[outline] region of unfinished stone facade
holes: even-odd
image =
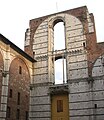
[[[94,19],[93,14],[90,14],[86,6],[81,7],[61,12],[34,19],[30,20],[30,25],[26,32],[25,47],[25,52],[29,54],[29,55],[37,60],[34,64],[33,74],[33,78],[31,82],[30,97],[30,105],[29,120],[52,120],[52,96],[56,95],[67,94],[69,100],[68,104],[69,108],[69,115],[68,119],[73,120],[103,120],[104,116],[104,103],[103,105],[104,97],[104,54],[103,56],[104,51],[104,47],[103,43],[97,43],[95,27]],[[53,84],[55,83],[54,74],[54,63],[57,59],[65,57],[66,63],[67,83],[59,85]],[[63,22],[65,30],[65,49],[63,50],[54,51],[54,26],[59,22]],[[58,120],[67,120],[63,116],[56,119]]]
[[[0,33],[0,120],[28,120],[29,102],[30,81],[32,78],[32,65],[34,61],[34,59],[33,59],[23,51],[15,45],[2,35]]]
[[[104,43],[97,43],[95,26],[93,14],[90,14],[86,6],[81,7],[65,11],[53,14],[30,20],[29,28],[27,30],[25,34],[25,52],[23,51],[15,45],[2,35],[0,33],[0,120],[28,120],[28,108],[29,110],[29,120],[104,120]],[[65,38],[65,49],[54,51],[54,26],[60,22],[64,22]],[[60,84],[55,84],[55,67],[54,65],[56,60],[61,58],[66,59],[66,83]],[[30,94],[30,100],[28,99]]]

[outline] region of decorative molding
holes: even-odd
[[[50,86],[49,91],[49,92],[51,95],[54,94],[66,94],[64,93],[68,94],[69,93],[69,89],[67,83],[66,85],[62,84],[63,85],[58,85]]]

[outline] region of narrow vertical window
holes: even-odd
[[[10,89],[9,97],[12,98],[12,89]]]
[[[17,109],[16,118],[18,120],[20,119],[20,111],[21,110]]]
[[[54,34],[53,32],[54,36],[54,50],[57,55],[57,51],[58,52],[61,54],[63,54],[59,51],[63,51],[64,54],[64,50],[67,50],[65,49],[66,47],[65,31],[65,25],[63,21],[63,20],[60,19],[58,23],[58,21],[59,20],[55,21],[56,23],[54,27]],[[55,84],[64,84],[66,81],[66,58],[64,58],[64,61],[61,57],[63,56],[60,56],[57,60],[56,62],[55,60]]]
[[[84,41],[83,43],[83,47],[86,47],[86,45]]]
[[[33,52],[33,59],[35,56],[35,52]]]
[[[22,74],[22,68],[23,67],[19,66],[19,74]]]
[[[63,100],[57,100],[57,112],[63,112]]]
[[[55,61],[55,84],[62,84],[66,83],[66,78],[67,80],[66,75],[66,59],[59,59]]]
[[[7,118],[10,118],[11,110],[9,106],[7,106]]]
[[[19,106],[20,104],[20,92],[18,92],[17,103]]]
[[[97,109],[97,104],[93,105],[95,106],[95,109]]]
[[[54,50],[60,50],[65,49],[65,30],[64,29],[65,25],[64,27],[64,22],[61,22],[57,23],[54,27]],[[60,45],[59,46],[59,44],[60,44]]]

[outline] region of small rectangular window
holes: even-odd
[[[95,109],[97,109],[97,104],[95,104]]]
[[[21,110],[17,109],[16,118],[18,120],[20,119],[20,111]]]
[[[9,97],[12,98],[12,89],[10,89]]]
[[[83,47],[86,47],[86,45],[84,41],[83,43]]]
[[[7,106],[7,118],[10,118],[11,110],[9,106]]]
[[[19,74],[22,74],[22,68],[23,67],[19,66]]]
[[[17,103],[19,106],[20,104],[20,92],[18,92]]]
[[[63,112],[63,100],[57,100],[57,112]]]

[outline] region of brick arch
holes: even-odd
[[[3,57],[0,51],[0,96],[1,96],[2,88],[2,79],[3,79],[2,75],[2,71],[4,68],[4,64]],[[0,98],[0,103],[1,101],[1,97]]]
[[[20,65],[23,67],[25,67],[25,69],[28,73],[28,74],[30,78],[28,66],[23,58],[20,58],[19,56],[15,58],[11,61],[11,62],[9,70],[11,74],[12,70],[12,66],[14,69],[14,64],[16,64],[16,66],[15,66],[16,68],[18,64],[18,67]],[[18,63],[17,65],[16,62]],[[13,72],[14,72],[14,71],[13,70]]]
[[[23,62],[26,66],[29,73],[29,77],[30,75],[30,73],[29,66],[25,59],[22,57],[18,55],[16,57],[11,60],[10,64],[11,66],[11,64],[14,60],[19,59],[22,61],[23,61]]]
[[[30,76],[28,68],[24,60],[18,57],[14,59],[13,59],[10,65],[10,69],[9,70],[10,74],[9,79],[10,79],[8,89],[8,96],[9,94],[8,101],[8,107],[9,105],[11,107],[11,111],[13,114],[11,115],[11,119],[16,119],[15,116],[12,115],[15,114],[15,113],[18,107],[18,110],[19,108],[21,113],[20,114],[22,119],[25,119],[25,111],[28,111],[29,107],[28,109],[29,103],[29,92],[30,80]],[[20,105],[17,105],[18,93],[20,93]],[[12,90],[12,98],[10,98],[10,90]],[[10,103],[14,103],[13,105]],[[21,73],[20,71],[21,68]]]

